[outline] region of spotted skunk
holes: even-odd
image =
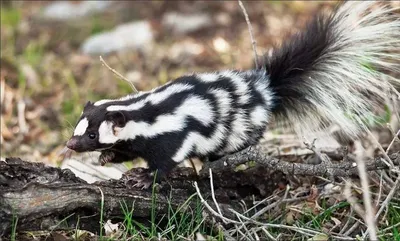
[[[399,79],[388,75],[387,72],[400,73],[400,21],[395,10],[386,3],[375,3],[370,1],[344,2],[331,15],[320,15],[308,24],[304,30],[287,39],[282,45],[275,48],[270,55],[264,55],[261,68],[243,71],[231,70],[217,72],[190,74],[178,78],[152,90],[129,95],[118,99],[107,99],[94,102],[87,102],[67,147],[78,152],[101,151],[100,160],[102,164],[109,162],[118,163],[138,157],[148,160],[149,172],[157,170],[157,177],[162,177],[184,160],[192,157],[207,158],[212,161],[231,153],[237,152],[258,142],[272,116],[277,121],[288,122],[299,135],[323,131],[332,124],[337,124],[346,136],[357,137],[366,128],[362,123],[363,119],[369,117],[376,108],[382,108],[388,90],[399,83]],[[137,186],[149,187],[149,177],[137,179]]]

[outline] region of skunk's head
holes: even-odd
[[[118,140],[118,129],[125,126],[125,117],[123,113],[114,111],[110,112],[106,110],[106,106],[97,106],[89,101],[85,106],[82,114],[74,130],[73,136],[69,140],[67,143],[68,148],[77,152],[100,151],[112,147]]]

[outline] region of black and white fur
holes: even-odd
[[[384,96],[392,84],[398,84],[399,80],[386,74],[387,70],[400,73],[400,21],[394,10],[385,4],[376,4],[369,1],[345,2],[333,14],[326,16],[320,15],[308,24],[304,31],[293,36],[273,51],[271,56],[264,56],[262,68],[245,71],[226,71],[186,75],[148,92],[142,92],[113,100],[101,100],[94,103],[88,102],[67,146],[77,152],[94,151],[101,151],[100,162],[120,162],[140,157],[148,161],[150,171],[158,170],[158,176],[162,176],[187,158],[198,157],[213,160],[225,155],[239,151],[258,142],[271,118],[289,123],[299,135],[323,131],[332,124],[337,124],[346,135],[354,137],[361,133],[365,128],[360,120],[373,114],[374,108],[382,108]],[[371,66],[374,70],[365,66]]]

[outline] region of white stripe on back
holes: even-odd
[[[149,102],[154,105],[158,104],[164,101],[168,98],[173,95],[184,91],[193,89],[194,88],[192,85],[182,84],[173,84],[164,90],[160,92],[154,93],[151,94],[144,99],[129,105],[114,105],[107,107],[108,112],[109,111],[129,111],[138,110],[142,108],[145,104],[147,102]]]

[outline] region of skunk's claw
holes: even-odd
[[[152,186],[154,179],[154,177],[151,172],[146,169],[131,169],[136,171],[128,171],[124,176],[125,185],[127,186],[131,186],[136,188],[147,189],[151,186]]]
[[[99,158],[99,164],[100,162],[101,166],[103,166],[109,162],[111,162],[115,157],[115,153],[110,151],[105,151],[107,152],[102,152]]]

